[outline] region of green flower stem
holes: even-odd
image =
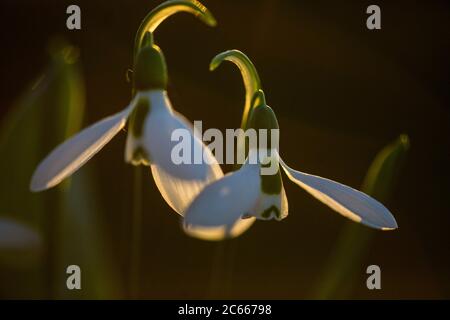
[[[136,65],[138,54],[143,47],[148,46],[154,46],[153,34],[157,27],[168,17],[178,12],[187,12],[193,14],[209,26],[214,26],[217,24],[215,19],[209,10],[199,2],[195,0],[170,0],[161,4],[151,11],[142,21],[136,35],[134,46],[134,52],[133,57],[134,61],[134,65]],[[142,172],[140,166],[135,168],[134,181],[134,185],[133,216],[131,230],[131,237],[130,264],[129,268],[130,276],[130,298],[136,298],[139,296],[140,268],[140,262],[142,211]],[[134,97],[137,88],[132,87],[132,96]]]
[[[248,124],[252,109],[264,101],[264,95],[261,90],[261,82],[255,67],[249,58],[243,52],[236,50],[229,50],[216,55],[212,60],[210,64],[210,71],[214,71],[225,59],[237,65],[242,75],[244,84],[246,91],[245,104],[241,124],[241,128],[246,131]],[[232,298],[232,290],[234,262],[239,242],[239,239],[220,241],[216,246],[211,273],[210,288],[210,298],[218,298],[227,299]],[[238,146],[238,148],[246,148],[246,146]],[[240,168],[237,165],[235,169]]]
[[[151,11],[143,20],[137,32],[134,47],[134,58],[137,54],[142,45],[142,41],[147,32],[153,33],[160,24],[162,22],[167,18],[172,15],[179,12],[187,12],[194,15],[206,24],[210,26],[215,26],[217,23],[210,11],[203,5],[199,2],[194,0],[170,0],[161,4]]]
[[[211,271],[207,299],[232,299],[233,297],[232,291],[233,287],[233,278],[234,264],[239,238],[235,239],[229,239],[216,243],[213,253]]]
[[[228,50],[217,55],[213,58],[210,64],[210,70],[213,71],[225,60],[232,62],[237,65],[242,75],[244,84],[246,91],[245,104],[241,123],[241,127],[244,131],[247,129],[248,121],[250,117],[252,105],[252,99],[255,93],[261,89],[261,82],[259,76],[255,67],[249,58],[242,52],[238,50]]]
[[[348,221],[341,232],[332,255],[330,257],[320,281],[315,288],[314,298],[321,299],[340,299],[347,298],[353,289],[353,282],[348,281],[362,264],[366,253],[372,239],[376,235],[376,231]],[[392,192],[397,175],[400,170],[409,147],[409,140],[407,135],[401,135],[395,142],[387,146],[378,153],[367,173],[362,189],[366,193],[381,201],[386,201]]]
[[[131,232],[130,264],[129,268],[130,276],[130,288],[129,293],[131,299],[137,299],[139,296],[140,268],[141,235],[142,231],[142,166],[136,166],[134,169],[133,201],[132,219]]]

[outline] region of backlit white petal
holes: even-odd
[[[151,104],[151,110],[145,122],[144,129],[144,135],[142,139],[143,148],[148,152],[152,163],[161,168],[168,174],[174,177],[184,180],[200,180],[207,181],[211,172],[211,165],[203,160],[203,153],[210,152],[199,137],[195,137],[192,126],[181,114],[173,111],[169,100],[164,90],[159,92],[154,91],[149,95]],[[186,153],[185,161],[177,161],[173,157],[174,154],[179,154],[173,150],[179,150],[179,146],[183,143],[186,143],[184,149]],[[178,133],[183,133],[185,138],[178,138],[174,137],[172,142],[172,135]],[[211,158],[216,162],[214,158]]]
[[[298,185],[304,189],[313,196],[328,206],[342,215],[352,220],[377,229],[387,230],[396,229],[397,225],[395,219],[388,209],[379,202],[362,192],[334,181],[317,176],[311,175],[294,170],[287,166],[280,157],[280,162],[289,178]]]
[[[57,147],[40,163],[33,175],[30,186],[31,191],[41,191],[55,186],[78,169],[85,163],[110,141],[124,126],[128,116],[132,108],[128,106],[126,109],[114,115],[100,121],[83,130]]]
[[[185,211],[194,198],[203,190],[205,186],[214,181],[224,176],[219,164],[212,164],[209,168],[210,171],[206,179],[202,180],[185,180],[174,177],[166,172],[159,166],[152,164],[151,167],[151,171],[156,184],[161,194],[170,207],[178,213],[183,216]]]
[[[232,232],[237,223],[246,225],[251,223],[241,218],[252,211],[260,194],[260,186],[259,165],[246,163],[238,170],[225,176],[221,179],[214,182],[205,187],[201,193],[196,197],[187,210],[185,216],[185,228],[189,234],[194,235],[196,230],[205,230],[213,233],[213,230],[221,230],[217,233],[227,236],[232,236]]]
[[[36,232],[31,229],[12,220],[3,217],[0,221],[0,250],[7,249],[30,249],[39,247],[41,243],[41,238]]]
[[[193,237],[203,240],[218,241],[230,238],[234,238],[239,236],[250,228],[256,220],[253,216],[249,218],[237,220],[235,224],[230,229],[225,226],[213,227],[192,226],[183,225],[185,233]]]

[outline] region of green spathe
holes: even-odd
[[[265,129],[269,130],[274,129],[279,129],[278,121],[274,112],[271,107],[269,107],[266,103],[264,92],[262,90],[258,90],[253,96],[252,101],[252,106],[253,106],[249,123],[249,128],[252,128],[256,130]]]
[[[269,132],[271,130],[279,130],[278,122],[274,111],[266,103],[264,93],[262,90],[258,90],[254,95],[252,99],[252,106],[258,105],[252,108],[249,124],[249,128],[257,130],[265,129]],[[282,182],[279,167],[277,171],[274,175],[261,175],[261,189],[266,194],[280,194],[282,187]],[[268,150],[272,149],[272,135],[268,133],[267,148]],[[271,164],[262,164],[262,167],[269,167]]]
[[[158,89],[166,90],[168,79],[166,63],[164,56],[160,48],[154,44],[143,46],[139,52],[136,59],[134,70],[134,88],[138,91],[142,91]]]

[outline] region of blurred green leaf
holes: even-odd
[[[45,255],[42,267],[35,269],[34,285],[47,287],[47,297],[65,296],[67,275],[64,273],[68,265],[75,264],[82,266],[84,280],[88,278],[91,285],[82,290],[83,298],[101,298],[115,297],[113,288],[117,282],[115,276],[110,272],[112,263],[106,253],[103,231],[97,222],[101,216],[101,209],[93,197],[91,179],[87,172],[80,172],[72,184],[69,178],[59,186],[49,191],[34,194],[29,191],[29,181],[38,163],[56,146],[70,136],[80,130],[85,108],[85,89],[78,62],[78,50],[60,40],[55,40],[50,47],[51,62],[49,66],[11,109],[0,126],[0,168],[3,174],[0,184],[2,192],[0,196],[0,216],[6,216],[22,222],[42,232],[44,240],[44,249]],[[29,294],[43,296],[43,291],[37,291]],[[14,254],[6,255],[14,260]],[[43,272],[47,277],[42,277]]]
[[[60,272],[58,291],[58,297],[66,298],[101,299],[115,299],[120,298],[120,289],[118,279],[118,270],[113,262],[111,248],[105,236],[105,232],[100,215],[101,211],[96,197],[97,193],[92,177],[85,168],[71,179],[71,185],[62,196],[62,207],[61,228],[62,232],[59,262],[61,270],[65,271],[68,265],[75,264],[80,266],[82,274],[82,290],[67,291],[66,280],[67,276],[64,272]]]
[[[319,282],[315,288],[314,297],[318,299],[340,299],[347,298],[351,292],[354,284],[354,275],[358,268],[360,267],[371,240],[378,231],[363,226],[352,222],[347,222],[341,231],[339,238],[321,277]],[[396,179],[402,167],[409,145],[409,140],[408,136],[403,134],[397,139],[379,152],[372,163],[367,173],[361,190],[372,196],[383,203],[387,201],[395,186]]]

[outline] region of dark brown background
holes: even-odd
[[[203,127],[234,128],[240,123],[244,93],[241,78],[235,67],[225,64],[213,73],[208,71],[209,60],[216,54],[227,49],[237,48],[248,54],[259,71],[268,102],[277,114],[281,128],[281,147],[285,160],[294,168],[334,179],[358,188],[367,169],[377,151],[402,133],[407,133],[412,141],[408,158],[388,207],[394,213],[400,228],[394,232],[378,232],[358,272],[348,279],[356,284],[352,298],[450,298],[449,247],[450,208],[449,167],[450,152],[449,117],[449,5],[443,1],[405,1],[377,2],[382,8],[382,31],[368,31],[365,26],[365,10],[370,3],[365,1],[275,1],[204,0],[204,4],[213,12],[219,23],[218,28],[208,28],[188,14],[178,14],[158,29],[154,37],[166,55],[170,78],[169,94],[176,109],[192,120],[203,120]],[[0,114],[4,115],[15,100],[48,62],[46,47],[51,36],[61,35],[80,49],[87,90],[87,112],[85,125],[124,108],[130,97],[130,86],[125,80],[125,71],[131,66],[133,39],[140,21],[159,1],[21,1],[3,0],[0,5],[1,60]],[[309,298],[345,221],[284,178],[290,206],[290,216],[282,222],[258,223],[236,241],[231,287],[225,297],[242,298]],[[150,176],[145,190],[142,298],[202,298],[210,296],[211,268],[218,245],[189,238],[180,230],[178,218],[162,200]],[[97,195],[105,209],[104,221],[110,236],[116,262],[125,275],[127,268],[127,227],[131,194],[132,168],[123,162],[125,135],[118,137],[87,165],[95,175],[101,190]],[[365,288],[365,270],[368,264],[379,264],[382,269],[382,290],[374,292]],[[65,30],[66,6],[77,3],[82,9],[82,31]]]

